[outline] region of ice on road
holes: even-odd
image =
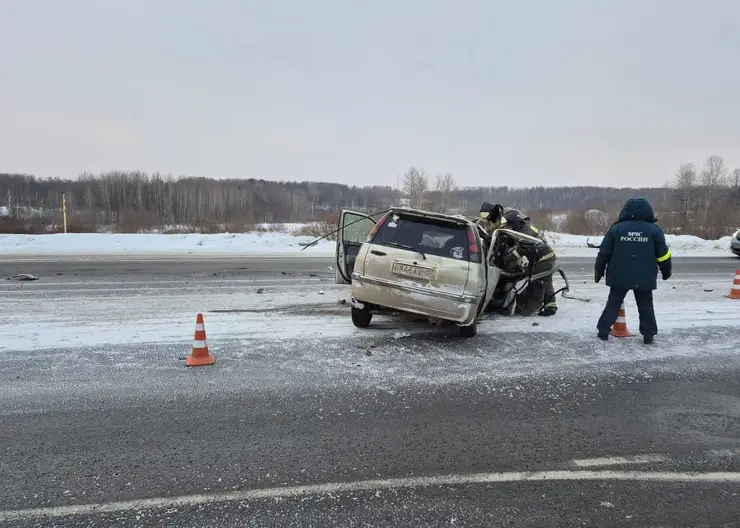
[[[0,283],[0,325],[2,329],[0,378],[11,381],[19,377],[45,391],[47,383],[78,385],[109,382],[111,387],[148,383],[153,391],[163,383],[191,383],[181,360],[191,351],[196,313],[203,312],[209,345],[218,360],[208,375],[228,385],[257,388],[271,384],[296,386],[328,379],[381,384],[388,380],[432,383],[479,378],[530,375],[619,363],[676,358],[706,360],[737,354],[737,323],[740,319],[740,302],[725,298],[731,284],[723,272],[679,276],[659,285],[655,298],[660,333],[655,346],[644,346],[639,338],[637,310],[632,296],[626,299],[627,324],[636,337],[602,343],[595,338],[595,325],[609,289],[593,283],[589,264],[569,271],[573,293],[592,301],[561,299],[559,313],[553,317],[490,316],[481,322],[477,338],[467,340],[458,337],[456,328],[433,328],[422,320],[376,317],[368,329],[355,329],[349,317],[349,286],[334,285],[329,272],[271,278],[190,280],[88,281],[81,277],[48,277],[32,283]]]
[[[219,285],[196,285],[186,289],[162,288],[152,283],[140,284],[132,295],[112,285],[81,289],[73,295],[49,282],[41,288],[25,285],[21,288],[3,289],[0,301],[3,332],[0,350],[58,349],[100,345],[175,342],[187,343],[192,337],[195,316],[199,311],[205,314],[209,340],[250,339],[262,341],[315,340],[330,337],[372,337],[400,332],[433,332],[425,323],[377,316],[369,329],[356,329],[349,320],[349,287],[302,279],[260,288],[257,283],[244,284],[243,288]],[[734,326],[740,318],[740,303],[724,297],[727,281],[677,280],[662,285],[656,293],[656,311],[662,335],[674,330],[710,326]],[[481,322],[479,332],[483,334],[500,334],[509,332],[564,333],[577,338],[589,338],[593,335],[596,321],[605,301],[607,289],[599,285],[577,284],[572,287],[579,297],[591,298],[591,303],[561,298],[559,314],[551,318],[491,315]],[[638,329],[638,316],[634,299],[628,295],[626,306],[628,324],[635,334]]]
[[[70,282],[50,279],[32,284],[3,284],[0,293],[0,321],[4,330],[0,350],[59,349],[100,345],[173,342],[186,344],[191,337],[196,313],[205,313],[209,340],[248,339],[261,341],[318,340],[325,338],[372,337],[400,332],[429,332],[434,330],[422,322],[377,317],[369,329],[356,329],[349,318],[349,286],[330,284],[325,277],[286,277],[275,281],[245,280],[209,281],[185,285],[184,281]],[[716,276],[677,278],[661,283],[655,295],[656,311],[662,336],[672,330],[711,326],[734,326],[740,318],[740,303],[726,298],[729,282]],[[552,318],[491,315],[481,322],[479,332],[483,334],[500,334],[510,332],[543,333],[564,333],[575,338],[591,338],[609,289],[593,283],[589,272],[570,274],[572,292],[592,302],[560,299],[560,312]],[[627,321],[634,333],[638,331],[638,315],[632,295],[626,298]]]

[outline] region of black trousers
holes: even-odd
[[[517,313],[527,316],[533,315],[537,313],[544,307],[549,307],[557,309],[552,275],[548,275],[547,277],[531,282],[527,288],[517,297]],[[533,275],[554,269],[556,262],[556,257],[536,262],[532,270]]]
[[[655,336],[658,332],[657,323],[654,310],[653,299],[653,292],[650,290],[633,290],[638,309],[639,315],[639,330],[641,335],[646,336]],[[621,306],[629,290],[625,290],[616,288],[611,288],[606,305],[600,318],[597,324],[597,330],[600,335],[608,335],[612,326],[617,320]]]
[[[542,280],[544,287],[544,297],[543,299],[544,307],[557,308],[557,302],[555,298],[555,291],[553,281],[553,275],[549,275]],[[553,268],[556,263],[556,257],[552,257],[552,258],[542,261],[537,262],[532,273],[536,274]]]

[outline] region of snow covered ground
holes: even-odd
[[[315,237],[268,232],[240,234],[225,233],[219,234],[60,234],[38,235],[0,235],[0,255],[79,255],[102,254],[238,254],[245,253],[296,254],[307,244],[313,241]],[[686,235],[668,235],[667,239],[674,256],[723,256],[729,254],[731,236],[709,241]],[[598,245],[602,238],[554,233],[548,233],[548,237],[560,256],[594,256],[596,250],[587,247],[587,242]],[[301,254],[330,255],[335,252],[335,243],[323,240],[305,249]],[[301,225],[289,225],[286,230],[292,232]]]
[[[718,240],[705,240],[695,236],[687,235],[666,235],[666,240],[674,256],[723,256],[728,254],[732,237],[727,235]],[[558,253],[565,256],[584,256],[595,255],[596,250],[582,251],[588,244],[599,245],[604,237],[598,236],[587,236],[556,233],[547,233],[547,237],[552,243]]]
[[[92,283],[63,281],[50,277],[43,281],[28,283],[5,283],[0,291],[0,321],[3,331],[0,351],[19,350],[58,349],[120,344],[182,343],[185,351],[192,336],[195,313],[204,312],[210,339],[247,339],[262,342],[295,340],[320,342],[324,339],[359,337],[405,337],[417,333],[439,332],[424,322],[377,317],[369,329],[361,331],[352,325],[349,315],[349,286],[332,284],[327,277],[286,277],[278,279],[230,279],[226,281],[138,281]],[[740,302],[726,298],[733,277],[729,273],[714,272],[701,275],[680,275],[668,282],[661,282],[656,293],[656,312],[663,333],[698,327],[735,326],[740,319]],[[558,316],[529,318],[492,316],[481,323],[478,333],[490,335],[509,333],[565,333],[574,338],[592,341],[596,321],[606,299],[607,287],[594,284],[589,266],[568,272],[573,293],[592,302],[561,299]],[[637,334],[637,313],[633,297],[626,299],[627,318],[632,330]],[[454,326],[450,335],[457,335]]]
[[[316,237],[267,232],[239,234],[226,233],[216,234],[99,234],[95,233],[35,235],[0,235],[0,255],[35,255],[138,254],[174,253],[179,254],[204,254],[213,253],[224,254],[247,253],[295,253],[301,250],[303,246],[313,241]],[[303,253],[333,254],[335,245],[324,240],[306,249]]]
[[[45,276],[37,282],[0,281],[0,401],[37,401],[41,410],[48,398],[102,391],[106,394],[190,393],[196,387],[212,386],[214,391],[305,389],[329,385],[347,388],[373,386],[386,391],[399,384],[485,383],[525,376],[561,376],[587,372],[659,372],[678,362],[721,365],[738,359],[737,322],[740,318],[740,301],[727,299],[734,271],[734,261],[719,268],[714,263],[679,270],[670,281],[660,283],[655,298],[660,331],[655,346],[643,346],[638,331],[638,317],[633,297],[626,300],[627,324],[636,337],[602,343],[595,337],[595,325],[606,298],[607,287],[593,284],[591,260],[568,264],[572,293],[591,302],[560,299],[560,310],[554,318],[490,316],[481,321],[477,338],[461,339],[455,327],[433,328],[424,320],[375,317],[368,329],[356,329],[350,321],[347,286],[333,284],[332,273],[322,264],[308,264],[313,270],[256,274],[249,270],[225,278],[209,272],[196,276],[140,277],[134,262],[129,276],[89,278],[83,273]],[[196,313],[203,312],[209,347],[217,359],[214,367],[194,370],[184,368],[183,359],[191,352]]]

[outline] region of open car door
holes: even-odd
[[[486,283],[486,290],[483,302],[478,313],[480,314],[484,313],[492,299],[498,285],[501,274],[501,269],[494,263],[494,243],[489,243],[486,254],[483,257],[483,264],[486,268],[486,274],[487,278]]]
[[[337,236],[336,253],[335,284],[351,284],[351,278],[357,256],[362,245],[377,222],[370,216],[362,213],[346,210],[341,210],[339,218]]]
[[[494,238],[496,247],[492,258],[500,268],[500,280],[508,287],[500,293],[504,294],[500,300],[501,309],[508,311],[509,315],[513,315],[517,307],[517,297],[530,285],[531,281],[535,281],[549,274],[553,274],[557,271],[557,267],[539,274],[532,274],[532,268],[524,269],[517,267],[513,269],[505,269],[505,255],[508,249],[514,244],[523,247],[525,255],[533,255],[529,258],[535,258],[536,254],[544,243],[538,238],[504,228],[496,231]]]

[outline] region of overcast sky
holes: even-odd
[[[711,153],[723,156],[729,168],[740,167],[740,1],[736,0],[363,0],[0,0],[0,171],[72,178],[81,172],[132,169],[199,176],[332,181],[350,184],[392,184],[412,164],[430,173],[451,172],[462,185],[662,185],[682,162],[701,164]]]

